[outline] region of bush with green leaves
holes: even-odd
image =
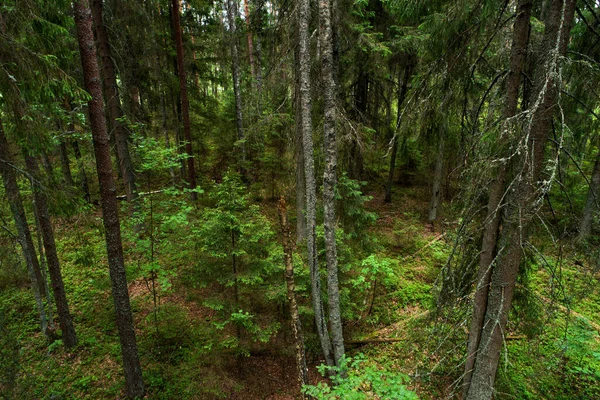
[[[316,385],[308,385],[303,388],[304,393],[319,400],[366,400],[375,399],[398,400],[414,400],[418,399],[417,395],[405,386],[410,381],[408,376],[397,372],[393,372],[369,362],[363,354],[359,354],[354,357],[344,359],[339,367],[328,367],[322,364],[318,369],[323,376],[329,372],[333,372],[331,376],[332,384],[321,382]]]

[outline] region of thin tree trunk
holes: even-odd
[[[316,194],[315,171],[313,153],[313,147],[311,111],[310,59],[309,34],[308,30],[310,15],[310,9],[309,0],[300,0],[298,4],[299,14],[299,49],[300,71],[300,105],[304,158],[306,189],[307,248],[312,292],[312,301],[317,331],[326,363],[330,366],[334,365],[331,343],[329,338],[327,325],[325,319],[321,294],[321,283],[317,257],[316,238]]]
[[[172,0],[172,12],[174,37],[176,45],[177,55],[177,63],[180,91],[180,100],[186,144],[187,162],[187,168],[188,184],[190,189],[196,189],[196,179],[193,154],[191,132],[191,124],[189,112],[189,103],[187,91],[186,73],[185,69],[183,47],[182,30],[180,20],[180,0]],[[196,193],[192,191],[191,196],[194,202],[197,197]]]
[[[441,185],[443,178],[444,151],[445,143],[445,132],[442,132],[439,139],[438,148],[434,173],[432,187],[432,195],[430,200],[428,217],[428,221],[432,226],[437,218],[437,213],[439,205],[441,198]]]
[[[65,347],[70,348],[74,347],[77,343],[77,338],[67,300],[54,236],[54,232],[50,216],[48,209],[47,198],[39,183],[40,176],[38,164],[34,157],[26,154],[25,157],[26,167],[31,177],[33,190],[34,203],[39,222],[50,279],[62,333],[62,337]]]
[[[296,167],[295,171],[296,183],[296,241],[297,245],[306,239],[306,183],[305,174],[303,141],[302,134],[302,118],[301,105],[300,82],[300,63],[298,46],[297,45],[294,53],[295,61],[295,97],[294,101],[295,115],[295,149]]]
[[[558,81],[557,77],[560,73],[559,58],[565,55],[570,33],[576,0],[558,0],[553,2],[548,19],[540,54],[545,54],[545,62],[539,65],[536,77],[536,92],[538,99],[532,113],[531,121],[528,130],[528,148],[523,152],[516,170],[522,171],[522,175],[518,177],[514,189],[510,194],[508,211],[498,244],[498,261],[492,273],[485,316],[471,381],[466,400],[484,400],[491,399],[494,392],[494,384],[507,323],[508,315],[512,302],[517,276],[523,253],[523,240],[527,238],[528,228],[541,202],[537,200],[540,187],[539,179],[544,165],[544,153],[547,136],[551,127],[553,114],[558,96]]]
[[[72,188],[75,186],[72,174],[70,167],[70,162],[68,156],[68,151],[66,143],[64,140],[61,140],[59,146],[59,150],[61,162],[61,170],[63,178],[65,184],[68,188]]]
[[[335,188],[337,180],[337,154],[336,131],[335,86],[333,71],[333,49],[331,19],[331,5],[330,0],[319,0],[320,23],[319,38],[321,53],[321,69],[324,88],[324,133],[325,165],[323,185],[324,227],[327,268],[327,279],[329,314],[335,366],[340,366],[344,356],[343,330],[341,316],[339,290],[336,237]]]
[[[46,314],[43,303],[42,297],[45,292],[44,280],[38,260],[30,231],[28,225],[17,181],[17,176],[15,172],[14,162],[11,154],[7,138],[3,129],[2,121],[0,119],[0,172],[2,176],[5,191],[18,233],[18,238],[30,277],[40,319],[40,326],[41,330],[44,334],[48,334],[47,328],[48,324]]]
[[[227,0],[227,13],[230,36],[230,46],[232,61],[232,75],[235,101],[236,121],[237,135],[238,139],[241,143],[241,160],[245,162],[246,156],[246,147],[243,141],[245,137],[243,124],[242,103],[240,80],[239,54],[238,50],[236,26],[237,10],[234,0]]]
[[[497,240],[501,217],[501,205],[505,190],[507,170],[508,166],[503,165],[498,168],[497,175],[490,188],[481,250],[473,304],[473,313],[469,333],[463,383],[463,398],[468,394],[477,349],[479,345],[481,332],[483,328],[484,318],[487,306],[490,279],[492,274],[492,263],[495,257]],[[532,7],[532,0],[520,0],[517,6],[517,15],[513,29],[513,40],[511,48],[510,70],[507,78],[506,89],[506,103],[504,113],[505,121],[515,115],[517,110],[522,71],[526,60],[529,37],[530,18]]]
[[[72,145],[74,152],[75,157],[77,161],[78,166],[80,183],[84,196],[85,201],[90,204],[91,200],[91,197],[88,183],[87,176],[80,149],[79,144],[76,140],[72,140]]]
[[[116,195],[116,190],[113,174],[108,137],[104,116],[104,107],[99,72],[93,35],[91,14],[87,0],[76,0],[74,4],[74,14],[85,85],[86,89],[91,96],[88,102],[88,108],[99,182],[103,219],[115,310],[123,362],[127,396],[131,398],[142,397],[145,393],[138,353],[133,319],[126,278]]]
[[[98,52],[101,60],[104,96],[106,100],[110,124],[109,125],[113,130],[116,147],[118,162],[125,189],[127,200],[130,204],[130,211],[134,212],[137,195],[135,173],[129,150],[128,137],[128,133],[121,120],[123,116],[117,82],[114,62],[111,53],[110,43],[108,33],[103,20],[103,0],[92,0],[92,13],[97,43]]]
[[[288,300],[290,309],[291,321],[291,325],[294,337],[295,351],[298,374],[298,380],[301,387],[308,384],[308,370],[306,361],[304,341],[301,323],[296,296],[294,275],[293,256],[293,248],[291,238],[290,230],[287,218],[287,208],[283,196],[279,202],[278,206],[282,236],[285,265],[285,276]],[[302,394],[302,399],[309,399],[306,395]]]
[[[592,224],[594,212],[597,210],[597,205],[599,200],[600,186],[600,151],[597,155],[594,166],[585,206],[582,215],[579,227],[578,241],[582,241],[591,235],[592,229]]]
[[[250,66],[251,70],[251,74],[254,80],[257,81],[255,69],[254,57],[253,38],[251,26],[250,15],[248,3],[248,0],[244,0],[244,10],[245,22],[247,31],[247,35],[248,53]]]

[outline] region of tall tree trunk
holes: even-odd
[[[116,196],[116,190],[111,162],[108,136],[104,116],[104,107],[99,72],[93,35],[91,14],[87,0],[75,0],[74,5],[74,14],[85,85],[86,89],[91,96],[88,102],[88,108],[94,148],[99,183],[106,243],[116,318],[120,341],[123,362],[127,396],[131,398],[142,397],[145,393],[138,353],[133,319],[127,285]]]
[[[445,138],[444,136],[446,132],[442,132],[439,140],[432,186],[432,193],[429,206],[428,221],[432,226],[437,218],[437,213],[441,197],[441,185],[443,177],[444,152],[445,142]]]
[[[242,103],[240,80],[239,52],[238,51],[236,25],[237,11],[237,7],[234,0],[227,0],[227,13],[230,36],[230,48],[232,60],[232,76],[235,101],[236,123],[238,141],[241,141],[240,145],[241,155],[241,160],[245,162],[246,156],[246,147],[244,141],[243,143],[245,137],[243,124]]]
[[[176,43],[177,61],[178,74],[180,91],[180,100],[184,130],[184,135],[186,143],[188,184],[190,189],[196,189],[196,179],[193,154],[191,132],[191,125],[189,111],[189,102],[187,92],[187,84],[184,60],[182,30],[180,20],[180,0],[172,0],[172,10],[174,38]],[[191,197],[194,202],[197,197],[196,193],[192,192]]]
[[[102,72],[104,96],[106,100],[110,124],[109,125],[113,130],[116,147],[118,162],[126,193],[126,197],[130,205],[131,212],[135,209],[134,204],[137,198],[135,173],[129,150],[128,137],[128,133],[121,120],[123,116],[120,97],[118,89],[114,62],[111,53],[110,43],[108,33],[103,20],[103,0],[91,0],[93,19],[98,51],[102,65]]]
[[[42,297],[45,292],[45,283],[38,260],[30,231],[28,225],[17,181],[13,159],[10,150],[7,138],[3,129],[2,121],[0,119],[0,172],[2,175],[5,191],[18,233],[18,238],[30,277],[40,319],[40,328],[43,333],[47,335],[47,318],[43,303]]]
[[[588,192],[585,206],[582,215],[579,227],[578,241],[582,241],[591,235],[592,229],[592,224],[594,212],[597,210],[597,205],[599,201],[600,185],[600,151],[596,157]]]
[[[73,148],[74,153],[78,166],[79,177],[81,188],[83,192],[85,201],[89,204],[91,201],[91,197],[89,189],[88,181],[84,163],[82,157],[80,148],[77,140],[73,140],[71,144]]]
[[[331,5],[330,0],[319,0],[319,6],[320,18],[319,41],[321,52],[321,69],[324,88],[324,133],[325,167],[323,181],[324,228],[326,252],[329,316],[335,365],[339,367],[344,356],[343,330],[341,316],[339,290],[336,236],[335,197],[335,188],[337,180],[337,151],[336,132],[335,85],[333,73],[333,50],[331,16]]]
[[[558,98],[560,67],[560,58],[565,55],[573,19],[576,0],[556,0],[552,4],[545,31],[540,54],[545,54],[545,61],[538,65],[536,76],[536,100],[528,129],[527,149],[523,151],[516,170],[522,172],[509,196],[507,213],[498,244],[497,264],[492,272],[484,321],[470,384],[466,400],[484,400],[491,399],[508,317],[522,255],[523,239],[527,238],[528,229],[540,203],[538,192],[543,184],[538,182],[544,165],[544,153],[547,136],[551,127],[554,109]]]
[[[59,149],[61,164],[61,170],[63,178],[65,184],[68,188],[72,188],[75,186],[72,174],[70,167],[70,163],[68,155],[68,149],[65,141],[61,140],[59,144]]]
[[[294,53],[295,60],[294,64],[295,68],[295,94],[294,103],[295,125],[295,144],[294,148],[295,154],[296,168],[295,172],[296,182],[296,241],[298,244],[306,239],[306,183],[305,174],[303,141],[302,134],[302,118],[301,105],[300,82],[300,62],[298,46],[296,46]]]
[[[249,61],[251,70],[251,74],[254,80],[257,81],[255,68],[254,57],[253,38],[251,26],[250,12],[249,11],[248,0],[244,0],[244,11],[245,21],[247,32],[247,40]]]
[[[278,206],[280,221],[282,232],[282,240],[285,264],[285,275],[287,294],[290,309],[292,332],[293,330],[298,376],[298,380],[301,387],[308,384],[308,370],[306,361],[304,341],[301,323],[296,296],[293,260],[293,248],[289,226],[287,218],[287,209],[285,200],[281,196]],[[308,399],[308,396],[303,394],[302,399]]]
[[[496,245],[501,216],[501,205],[505,190],[507,170],[508,166],[502,164],[497,171],[496,178],[492,183],[489,193],[485,223],[477,277],[475,282],[476,286],[473,304],[473,311],[469,333],[463,383],[463,398],[468,393],[477,350],[480,340],[488,298],[489,284],[492,272],[492,264],[496,251]],[[519,96],[519,88],[526,58],[529,38],[530,20],[533,0],[520,0],[517,6],[517,15],[513,29],[513,41],[511,46],[510,67],[506,85],[506,102],[504,112],[505,122],[511,126],[508,120],[516,114]]]
[[[398,137],[398,131],[400,127],[402,111],[401,108],[405,100],[408,89],[408,83],[410,80],[412,73],[413,66],[412,61],[409,61],[405,67],[402,80],[400,77],[400,73],[398,73],[398,85],[397,108],[397,117],[395,127],[392,138],[390,160],[390,164],[387,183],[386,187],[385,202],[391,202],[391,197],[394,174],[395,166],[397,157]]]
[[[54,236],[54,232],[50,216],[48,209],[47,198],[40,185],[40,174],[37,160],[31,155],[25,154],[26,167],[31,177],[33,190],[34,202],[40,226],[48,269],[61,329],[64,346],[70,348],[74,347],[77,343],[77,338],[67,300]]]
[[[313,310],[315,315],[316,328],[327,365],[334,366],[331,343],[325,318],[321,294],[321,284],[317,257],[316,238],[316,189],[312,131],[311,106],[310,63],[309,30],[310,8],[309,0],[300,0],[298,4],[299,14],[299,48],[300,72],[300,104],[306,187],[307,254],[310,271]]]

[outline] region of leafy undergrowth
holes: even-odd
[[[301,390],[297,383],[280,261],[274,205],[264,202],[244,215],[244,227],[252,239],[236,248],[248,278],[239,284],[239,302],[232,305],[233,287],[227,264],[215,250],[210,257],[197,257],[215,244],[204,240],[194,226],[211,215],[186,207],[180,195],[167,193],[154,198],[152,226],[146,221],[143,235],[124,235],[132,303],[145,382],[151,399],[294,399]],[[458,397],[466,344],[470,298],[458,299],[450,310],[436,307],[435,287],[454,243],[452,224],[439,224],[434,231],[424,223],[426,192],[404,187],[394,192],[394,202],[387,205],[377,193],[366,207],[379,218],[369,230],[370,243],[359,257],[340,238],[340,249],[348,356],[359,361],[349,379],[332,390],[315,368],[321,363],[316,337],[311,330],[307,271],[297,259],[298,294],[305,326],[311,381],[320,398],[353,398],[362,399],[409,398],[438,399]],[[117,332],[115,327],[100,215],[89,211],[74,219],[60,221],[57,234],[66,288],[79,338],[79,346],[67,352],[59,341],[50,343],[39,333],[33,297],[25,279],[17,279],[0,291],[0,340],[1,374],[0,389],[5,397],[19,399],[99,399],[124,397]],[[530,398],[585,399],[600,398],[600,297],[597,272],[589,267],[590,262],[573,247],[541,257],[533,251],[519,285],[499,374],[497,398]],[[235,222],[239,211],[234,204],[223,206]],[[212,268],[220,262],[225,263],[217,275]],[[123,231],[132,232],[133,223],[126,222]],[[205,196],[207,207],[220,207]],[[390,397],[392,392],[405,397]]]

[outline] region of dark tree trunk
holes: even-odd
[[[298,4],[299,16],[299,49],[300,71],[300,104],[305,174],[307,242],[308,262],[310,270],[313,309],[315,316],[316,329],[327,365],[334,365],[331,343],[325,318],[321,294],[321,283],[317,257],[316,236],[316,193],[315,170],[313,154],[313,147],[311,109],[310,60],[309,31],[310,9],[309,0],[300,0]]]
[[[59,262],[52,223],[48,209],[47,198],[40,185],[40,177],[39,168],[36,159],[32,156],[25,154],[26,167],[31,177],[33,190],[34,201],[40,227],[50,279],[62,333],[63,342],[66,348],[73,348],[77,343],[77,338],[67,300]]]
[[[480,342],[480,337],[484,321],[488,298],[489,284],[492,273],[492,263],[496,253],[496,245],[501,217],[501,204],[504,197],[507,171],[508,166],[502,164],[497,171],[496,177],[490,188],[487,207],[487,214],[484,224],[484,229],[474,298],[473,303],[473,313],[470,327],[463,383],[463,396],[466,397],[469,389],[476,352]],[[506,89],[506,100],[504,112],[504,117],[508,128],[511,128],[510,118],[516,114],[519,96],[519,89],[522,74],[527,55],[532,5],[532,0],[520,0],[517,6],[517,15],[513,29],[513,42],[511,47],[510,70],[507,78]],[[499,147],[504,147],[501,142]]]
[[[305,349],[302,327],[296,297],[293,260],[293,248],[289,225],[287,219],[287,210],[286,203],[283,197],[279,201],[278,207],[282,232],[282,240],[285,264],[285,275],[287,294],[290,310],[292,331],[294,336],[295,351],[298,374],[298,380],[301,387],[308,384],[308,370],[306,362]],[[308,399],[307,395],[302,395],[302,399]]]
[[[72,145],[74,152],[75,157],[77,161],[79,173],[79,177],[81,188],[83,192],[85,201],[90,204],[91,200],[91,197],[88,183],[87,176],[80,149],[79,144],[76,140],[72,141]]]
[[[68,149],[65,141],[61,140],[59,145],[59,149],[61,164],[61,171],[63,176],[63,180],[65,184],[68,188],[72,188],[75,186],[72,174],[70,167],[70,163],[68,155]]]
[[[536,86],[536,100],[528,130],[528,148],[524,150],[515,170],[523,173],[517,179],[514,189],[509,196],[506,216],[498,242],[497,262],[491,276],[486,309],[470,385],[466,396],[466,400],[484,400],[491,399],[494,391],[494,384],[510,308],[523,251],[522,246],[532,219],[539,207],[538,194],[542,184],[538,182],[544,165],[544,153],[547,136],[550,130],[554,111],[558,97],[558,79],[560,58],[566,53],[576,0],[558,0],[553,2],[546,26],[541,52],[545,57],[544,62],[538,65],[535,82]]]
[[[445,132],[441,132],[441,136],[439,139],[438,148],[432,186],[432,193],[429,206],[428,221],[432,226],[437,218],[437,213],[440,201],[441,201],[441,185],[443,177],[444,152],[445,142]]]
[[[325,167],[323,181],[324,229],[325,238],[327,269],[327,280],[329,316],[335,365],[339,367],[344,356],[344,350],[343,331],[340,306],[336,236],[335,195],[335,188],[337,180],[337,151],[336,132],[335,85],[333,73],[333,50],[331,16],[331,5],[330,0],[319,0],[320,19],[319,40],[321,52],[321,69],[324,88],[324,133]]]
[[[2,175],[5,191],[18,233],[18,238],[30,277],[40,318],[40,325],[42,333],[47,334],[47,320],[42,298],[46,290],[44,278],[39,263],[27,221],[18,185],[13,159],[10,150],[7,138],[3,129],[2,121],[0,119],[0,172]]]
[[[232,60],[232,74],[235,103],[237,137],[240,142],[241,160],[245,162],[246,156],[246,147],[243,141],[245,137],[244,133],[242,107],[242,101],[240,79],[239,51],[238,50],[236,26],[237,10],[234,0],[227,0],[227,13],[230,36],[230,48]]]
[[[138,354],[133,320],[126,277],[116,196],[116,190],[111,161],[109,143],[104,116],[104,108],[101,84],[92,29],[92,20],[88,0],[79,0],[74,2],[74,14],[85,85],[86,89],[91,96],[88,105],[89,117],[93,140],[100,191],[102,210],[112,289],[123,362],[127,397],[135,398],[144,396],[145,392]]]
[[[134,204],[137,198],[135,173],[129,150],[128,137],[129,136],[127,130],[121,121],[123,115],[117,81],[114,62],[112,57],[108,33],[103,20],[103,0],[91,0],[93,20],[96,36],[98,52],[101,60],[104,96],[106,101],[110,124],[115,140],[119,168],[125,189],[127,199],[130,204],[131,212],[135,209]]]
[[[578,240],[582,241],[591,235],[592,229],[592,224],[594,212],[597,210],[597,205],[599,201],[600,185],[600,151],[596,157],[589,188],[586,203],[582,215],[579,227],[579,231]]]
[[[172,16],[174,36],[176,46],[178,75],[180,91],[180,100],[184,131],[184,135],[186,143],[187,163],[187,167],[188,185],[190,189],[196,189],[196,179],[194,163],[191,133],[191,124],[189,112],[189,103],[187,91],[187,82],[184,61],[182,30],[180,20],[180,0],[172,0]],[[196,193],[192,191],[191,198],[195,201],[197,197]]]

